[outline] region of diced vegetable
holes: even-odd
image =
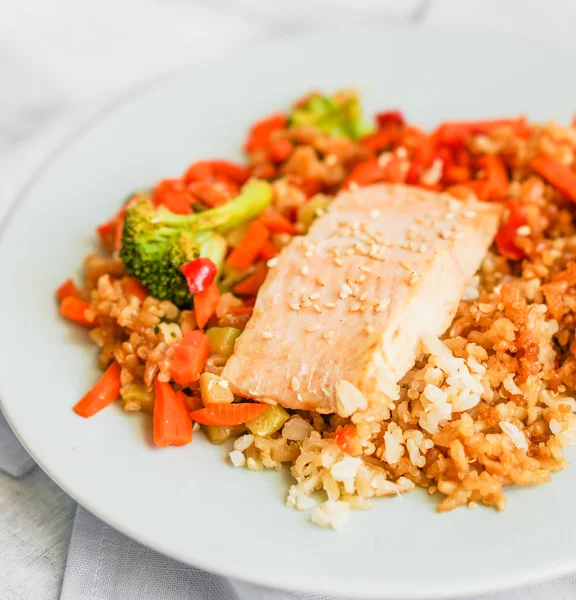
[[[275,163],[280,163],[288,159],[292,152],[294,147],[290,141],[286,139],[279,139],[271,142],[268,149],[268,156],[271,161]]]
[[[256,295],[266,278],[269,269],[264,265],[260,265],[253,274],[236,285],[233,289],[233,293],[240,295]]]
[[[194,296],[194,311],[197,324],[200,329],[204,328],[206,324],[215,311],[219,298],[219,291],[215,282]]]
[[[251,223],[244,223],[231,230],[226,234],[225,238],[229,247],[235,248],[242,240],[245,236],[250,224]]]
[[[173,380],[181,385],[187,385],[198,380],[203,369],[210,352],[210,345],[207,335],[200,331],[195,330],[187,332],[179,343],[173,345],[174,356],[170,364],[170,373]]]
[[[67,297],[72,296],[77,296],[78,292],[77,288],[72,279],[68,279],[57,289],[56,294],[57,300],[61,302]]]
[[[230,266],[237,269],[244,270],[253,264],[269,236],[269,231],[262,223],[257,220],[251,223],[246,234],[239,244],[233,250],[227,258],[226,263]]]
[[[90,304],[79,298],[72,296],[67,296],[62,301],[60,307],[60,311],[63,316],[81,325],[88,327],[95,327],[98,323],[97,317],[94,318],[86,316],[86,311],[90,310]]]
[[[293,223],[286,218],[276,209],[269,207],[263,211],[259,218],[260,222],[265,225],[269,232],[276,233],[288,233],[294,235],[298,232],[297,231]]]
[[[387,125],[392,124],[399,126],[403,126],[405,122],[405,119],[401,111],[397,110],[389,110],[377,114],[376,119],[377,125],[381,128]]]
[[[268,404],[252,403],[243,402],[234,404],[215,404],[200,410],[191,413],[191,418],[195,421],[205,425],[228,426],[233,426],[243,424],[261,415],[267,408]]]
[[[120,392],[123,402],[124,400],[125,407],[131,404],[138,406],[146,412],[152,412],[154,404],[154,392],[142,384],[131,383],[123,386]]]
[[[370,132],[371,127],[364,122],[362,116],[362,108],[357,95],[350,91],[344,91],[330,97],[317,94],[313,94],[295,108],[289,118],[289,127],[296,127],[306,125],[312,125],[321,131],[333,136],[347,137],[356,140]]]
[[[202,291],[214,281],[218,271],[217,267],[210,258],[200,257],[185,264],[180,268],[185,277],[189,290],[192,295]]]
[[[229,358],[233,353],[235,342],[242,332],[238,329],[231,327],[211,327],[206,332],[210,345],[210,350],[212,354],[216,354],[224,358]]]
[[[215,374],[204,372],[200,377],[199,382],[203,405],[208,406],[216,404],[230,404],[234,401],[234,397],[232,393],[228,388],[227,385],[222,385],[224,380]]]
[[[318,215],[318,213],[326,210],[330,203],[331,197],[324,194],[315,194],[309,201],[298,208],[297,216],[298,222],[302,224],[306,232],[314,220]]]
[[[355,427],[352,425],[346,425],[337,431],[334,437],[336,443],[344,452],[351,453],[352,447],[352,442],[356,436],[357,432]]]
[[[207,425],[203,425],[202,429],[208,438],[211,443],[217,445],[221,445],[231,437],[232,431],[232,427],[223,427]]]
[[[507,258],[513,260],[521,260],[525,255],[524,250],[516,245],[515,240],[517,229],[526,223],[526,206],[518,199],[511,199],[507,204],[509,215],[508,219],[495,236],[495,242],[500,253]]]
[[[285,409],[278,405],[270,405],[261,415],[251,420],[246,423],[247,428],[254,434],[264,437],[271,435],[280,429],[289,418],[290,416]]]
[[[127,295],[134,295],[142,301],[149,296],[149,292],[147,288],[141,284],[137,278],[125,276],[122,280],[124,291]]]
[[[192,182],[205,181],[211,180],[217,178],[225,178],[241,185],[248,179],[249,175],[248,169],[241,165],[225,160],[212,160],[208,161],[199,161],[192,164],[187,170],[183,177],[184,181],[188,183]]]
[[[532,161],[532,168],[547,181],[558,189],[569,198],[576,203],[576,173],[570,168],[565,166],[548,156],[543,155],[536,158]]]
[[[184,445],[192,441],[192,422],[182,392],[175,392],[171,385],[168,383],[156,381],[154,386],[155,398],[153,420],[153,432],[154,442],[157,446],[166,447],[170,445],[177,446]]]
[[[155,186],[152,198],[152,201],[155,206],[164,206],[173,213],[184,215],[192,213],[191,204],[193,199],[182,180],[174,179],[166,179],[161,181]]]
[[[75,405],[74,410],[78,415],[87,418],[92,416],[115,401],[119,397],[121,384],[120,378],[121,370],[120,366],[117,362],[113,362],[87,394]]]

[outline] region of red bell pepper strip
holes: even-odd
[[[492,155],[488,155],[478,158],[478,166],[485,171],[485,178],[490,187],[489,196],[489,200],[502,200],[508,196],[509,186],[509,177],[502,159],[498,156]]]
[[[185,276],[189,291],[192,295],[201,292],[209,286],[214,280],[217,274],[218,269],[212,260],[206,257],[200,257],[181,266],[181,271]]]
[[[287,124],[287,116],[282,113],[275,113],[253,124],[247,139],[244,144],[244,148],[246,152],[252,152],[259,149],[266,149],[271,140],[272,135],[274,132],[285,128]]]
[[[510,199],[506,205],[509,211],[509,215],[508,219],[500,229],[496,235],[495,242],[500,254],[511,260],[521,260],[525,255],[524,250],[515,244],[516,231],[520,227],[526,224],[527,220],[526,215],[526,206],[518,199]]]
[[[155,395],[153,419],[153,433],[154,443],[161,447],[186,445],[192,441],[192,421],[182,392],[175,392],[169,383],[156,381],[154,387]]]
[[[405,124],[405,119],[401,111],[397,110],[391,110],[382,112],[376,114],[376,121],[379,128],[385,127],[387,125],[391,123],[401,127]]]
[[[268,404],[256,403],[235,403],[231,404],[214,404],[199,410],[190,413],[192,420],[205,425],[224,426],[234,426],[243,424],[259,416],[265,412],[268,407]]]
[[[569,168],[565,166],[548,156],[542,155],[532,160],[532,168],[547,181],[576,203],[576,173]]]
[[[241,186],[249,177],[249,170],[244,166],[225,160],[218,159],[207,161],[198,161],[192,164],[186,171],[183,177],[183,181],[187,183],[205,181],[211,181],[218,178],[224,178]]]
[[[190,204],[192,203],[193,199],[182,180],[176,179],[166,179],[160,181],[155,187],[152,198],[152,202],[156,206],[162,205],[172,212],[178,214],[190,214],[192,211]]]
[[[87,418],[92,416],[115,401],[120,396],[121,378],[120,380],[121,368],[117,362],[113,362],[107,369],[98,381],[82,399],[75,405],[73,410],[80,416]]]

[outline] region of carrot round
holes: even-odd
[[[220,296],[218,288],[215,282],[214,282],[202,291],[194,295],[194,312],[196,321],[199,328],[203,328],[214,313]]]
[[[56,290],[56,296],[58,301],[62,302],[66,297],[73,296],[77,297],[78,290],[72,279],[68,279]]]
[[[86,315],[86,311],[90,308],[90,304],[79,298],[72,296],[67,296],[62,301],[60,307],[60,311],[63,316],[77,323],[87,327],[96,327],[98,320],[97,318],[88,318]]]
[[[235,404],[214,404],[199,410],[190,413],[192,420],[205,425],[222,426],[234,426],[243,424],[261,415],[268,408],[268,404],[254,403],[237,403]]]
[[[265,225],[257,219],[250,224],[245,235],[237,246],[233,250],[228,257],[226,262],[229,266],[239,270],[244,270],[252,265],[260,253],[269,236],[269,231]]]
[[[87,418],[92,416],[115,401],[119,397],[121,384],[120,376],[121,368],[117,362],[113,362],[87,394],[75,405],[73,410],[80,416]]]
[[[192,442],[192,422],[186,404],[183,392],[175,392],[169,383],[156,381],[154,386],[155,396],[153,419],[153,434],[154,442],[157,446],[166,447],[170,445],[179,446]]]

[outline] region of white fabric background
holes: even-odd
[[[214,59],[239,46],[314,25],[342,21],[415,22],[419,25],[501,31],[575,46],[576,4],[573,0],[347,0],[53,0],[0,0],[0,225],[13,199],[33,170],[72,131],[103,105],[111,103],[126,91],[174,68]],[[221,579],[174,562],[130,541],[81,509],[76,520],[62,600],[285,600],[296,596]],[[59,597],[74,509],[73,502],[36,468],[18,480],[0,473],[0,600],[52,600]],[[571,600],[576,598],[576,575],[520,590],[484,596],[480,600]],[[18,478],[34,465],[14,440],[0,417],[0,469]]]

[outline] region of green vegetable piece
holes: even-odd
[[[264,437],[271,435],[280,429],[289,418],[289,415],[285,409],[277,405],[270,405],[262,415],[246,423],[247,428],[254,434]]]
[[[223,443],[230,438],[232,432],[230,427],[223,427],[217,426],[203,425],[202,429],[212,444],[219,445]]]
[[[304,230],[307,231],[312,223],[318,215],[318,211],[326,210],[332,199],[331,197],[324,194],[315,194],[309,201],[298,208],[297,217],[298,222],[304,226]]]
[[[342,91],[330,96],[315,94],[308,99],[305,104],[294,109],[289,118],[289,126],[293,127],[307,125],[311,125],[323,132],[336,137],[347,137],[353,140],[360,138],[371,132],[371,127],[364,122],[362,114],[362,109],[357,93],[350,91]]]
[[[231,327],[214,327],[208,329],[206,332],[210,345],[210,349],[211,353],[216,354],[224,358],[229,358],[233,353],[235,342],[242,332],[239,329]]]
[[[154,404],[154,399],[155,399],[153,391],[148,389],[144,384],[135,384],[131,383],[122,387],[121,392],[121,396],[125,406],[131,404],[135,404],[140,405],[141,409],[146,412],[152,412]]]
[[[272,188],[267,181],[251,180],[242,189],[239,195],[229,202],[216,208],[188,215],[174,214],[164,208],[156,209],[149,200],[142,200],[126,211],[120,256],[125,265],[127,274],[138,278],[150,291],[151,295],[160,300],[170,300],[180,307],[190,307],[192,300],[185,279],[180,269],[183,264],[201,256],[209,256],[218,267],[222,266],[226,250],[226,240],[212,230],[228,230],[254,218],[270,204],[272,197]]]

